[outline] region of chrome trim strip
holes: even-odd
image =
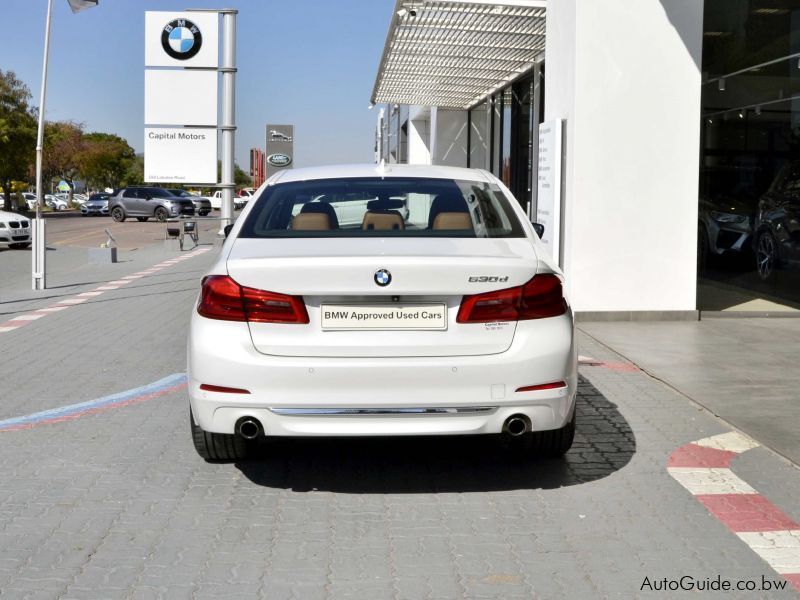
[[[348,415],[392,415],[415,414],[477,414],[491,412],[497,407],[481,406],[475,407],[420,407],[398,408],[383,407],[379,408],[285,408],[269,407],[270,411],[278,415],[289,416],[325,416]]]

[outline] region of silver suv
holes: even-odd
[[[141,222],[147,221],[151,217],[162,222],[172,217],[185,216],[193,216],[195,212],[194,204],[191,199],[177,197],[167,189],[155,187],[130,187],[119,190],[109,201],[109,212],[114,220],[118,222],[124,221],[129,217],[134,217]]]

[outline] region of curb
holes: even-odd
[[[667,465],[667,472],[695,497],[714,516],[764,560],[796,590],[800,592],[800,525],[781,511],[764,496],[732,472],[730,465],[734,458],[747,451],[760,446],[758,442],[740,432],[732,431],[727,433],[704,438],[681,446],[670,455]]]

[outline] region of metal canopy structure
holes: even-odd
[[[513,80],[530,68],[545,46],[546,0],[397,0],[389,29],[371,99],[372,103],[390,103],[466,109],[480,102],[489,94]]]

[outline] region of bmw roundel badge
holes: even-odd
[[[161,45],[165,52],[171,57],[178,60],[187,60],[192,58],[197,55],[202,46],[202,35],[199,29],[192,21],[185,19],[174,19],[167,24],[164,28],[161,35]]]
[[[391,273],[385,269],[381,269],[376,271],[374,275],[374,279],[375,283],[379,286],[384,287],[390,284],[392,279]]]

